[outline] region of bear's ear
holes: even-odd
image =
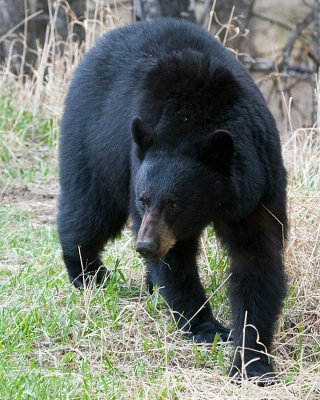
[[[132,119],[131,124],[131,131],[133,139],[141,153],[145,152],[152,142],[152,131],[145,126],[140,118],[136,116]]]
[[[199,149],[199,153],[201,160],[213,168],[220,172],[229,173],[230,171],[231,163],[234,156],[234,143],[232,135],[228,131],[222,130],[217,130],[206,137],[200,144]]]

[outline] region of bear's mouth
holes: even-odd
[[[160,241],[160,246],[153,242],[149,241],[137,241],[136,246],[136,251],[141,254],[141,256],[147,260],[151,260],[149,261],[160,259],[164,257],[170,250],[174,246],[176,242],[174,238],[169,239],[171,240],[165,240],[161,242]]]

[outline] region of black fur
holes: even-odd
[[[77,287],[83,285],[82,267],[88,280],[99,270],[96,280],[101,281],[106,273],[99,255],[105,244],[119,234],[130,215],[137,240],[137,249],[146,259],[148,284],[150,291],[155,283],[176,314],[178,325],[196,341],[211,342],[217,332],[226,340],[229,332],[215,320],[199,279],[196,261],[199,237],[207,224],[213,224],[217,234],[229,252],[231,260],[230,296],[233,315],[233,338],[236,348],[245,344],[244,363],[256,358],[247,368],[248,377],[259,377],[266,373],[272,374],[272,365],[262,351],[271,349],[274,328],[287,289],[282,259],[283,241],[286,234],[286,176],[282,161],[279,137],[274,121],[261,94],[245,70],[228,51],[207,33],[190,23],[172,20],[160,20],[152,22],[132,25],[107,33],[86,56],[75,73],[65,105],[60,146],[60,177],[61,187],[58,222],[63,254],[70,279]],[[232,375],[243,365],[238,351]],[[248,326],[243,339],[243,328],[245,319]],[[78,246],[82,257],[81,266]]]

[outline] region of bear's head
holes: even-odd
[[[139,118],[135,117],[131,124],[131,129],[139,165],[135,178],[135,203],[142,220],[137,237],[136,250],[147,259],[161,258],[179,241],[198,236],[205,227],[213,221],[215,215],[221,211],[231,197],[230,191],[233,186],[229,184],[232,177],[232,166],[234,155],[234,148],[233,137],[229,132],[222,130],[217,130],[211,133],[199,136],[198,140],[190,144],[188,140],[165,140],[158,134],[147,128]]]

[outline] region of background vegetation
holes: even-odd
[[[0,78],[0,399],[278,399],[318,399],[320,395],[320,206],[320,141],[319,122],[311,128],[292,128],[291,102],[284,96],[281,105],[285,116],[277,115],[281,128],[284,155],[289,177],[288,197],[290,224],[290,235],[285,256],[290,285],[284,311],[279,323],[274,348],[274,360],[281,382],[269,388],[260,388],[246,381],[240,386],[232,385],[227,376],[233,357],[233,344],[195,345],[182,339],[167,308],[157,292],[150,296],[145,293],[142,261],[135,254],[129,231],[125,231],[120,239],[106,248],[103,259],[112,272],[112,279],[104,290],[90,287],[79,293],[69,284],[63,264],[55,225],[56,197],[58,192],[57,147],[63,102],[71,76],[84,50],[90,47],[100,33],[123,23],[124,11],[105,9],[104,18],[86,21],[87,34],[82,48],[69,38],[64,48],[64,57],[50,50],[56,46],[55,38],[50,36],[39,56],[40,62],[31,75],[17,78],[4,64]],[[201,275],[217,317],[228,327],[231,323],[227,297],[228,275],[228,259],[214,237],[214,233],[209,229],[202,235],[200,263]],[[320,88],[319,83],[314,93],[320,105]]]

